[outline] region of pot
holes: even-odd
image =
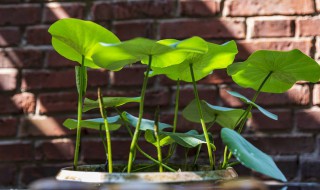
[[[83,165],[78,167],[78,171],[74,171],[71,167],[62,168],[56,177],[57,180],[72,181],[84,182],[98,184],[116,183],[135,182],[139,181],[146,183],[178,183],[206,181],[212,181],[217,182],[223,180],[228,180],[233,179],[238,177],[238,176],[234,169],[230,167],[225,170],[201,170],[201,166],[199,171],[188,171],[166,172],[143,172],[127,173],[115,172],[111,174],[106,172],[98,171],[105,167],[102,165]]]

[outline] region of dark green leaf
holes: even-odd
[[[244,102],[248,104],[250,104],[257,108],[260,111],[265,115],[270,118],[274,120],[278,120],[278,116],[266,110],[260,106],[250,100],[244,96],[237,92],[231,91],[227,91],[229,94],[240,99]]]
[[[270,156],[267,155],[255,147],[250,143],[246,140],[239,134],[233,130],[227,128],[223,128],[221,132],[221,137],[224,143],[241,164],[249,168],[268,176],[285,182],[287,181],[285,177],[276,165]]]
[[[221,126],[223,127],[232,128],[234,127],[241,116],[245,111],[241,109],[235,109],[217,106],[214,106],[210,104],[203,100],[201,100],[201,106],[203,114],[204,120],[207,123],[215,121],[216,122]],[[194,122],[200,123],[200,118],[197,106],[197,103],[195,99],[194,100],[190,102],[188,106],[182,112],[184,117],[188,120]],[[248,117],[251,117],[251,114],[249,114]]]
[[[78,19],[70,18],[66,18],[57,21],[51,25],[48,31],[52,36],[52,45],[55,50],[61,55],[70,60],[75,61],[81,64],[82,54],[85,58],[84,65],[91,68],[98,68],[97,64],[94,64],[91,57],[94,49],[97,43],[101,42],[108,43],[116,43],[121,42],[113,33],[101,26],[90,21],[86,21]]]
[[[280,51],[260,50],[253,53],[246,61],[238,63],[231,64],[228,68],[228,74],[232,76],[233,80],[239,85],[246,88],[252,88],[257,91],[266,77],[271,73],[271,75],[265,83],[260,92],[280,93],[284,92],[291,88],[295,82],[302,80],[307,81],[314,82],[318,82],[320,77],[320,67],[318,63],[309,57],[305,55],[299,50],[295,49],[290,51]]]
[[[80,126],[86,128],[98,130],[100,130],[100,125],[104,131],[105,129],[104,122],[103,118],[98,118],[94,119],[83,120],[80,122]],[[109,117],[107,118],[109,126],[109,130],[114,131],[114,130],[118,130],[121,126],[121,121],[120,116],[112,116],[114,117]],[[68,119],[64,121],[63,125],[69,129],[76,129],[77,127],[77,120],[73,119]]]
[[[105,108],[112,107],[116,107],[121,106],[127,103],[135,102],[139,103],[141,100],[141,98],[139,97],[104,97],[103,100]],[[99,108],[99,104],[98,100],[93,100],[86,98],[85,97],[83,108],[83,112],[84,112],[88,111],[92,109]]]

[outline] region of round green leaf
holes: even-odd
[[[278,51],[262,50],[254,52],[246,61],[238,63],[231,64],[228,68],[228,74],[232,76],[233,80],[239,85],[246,88],[253,88],[254,90],[258,90],[260,86],[267,76],[271,73],[270,77],[267,80],[261,90],[261,92],[280,93],[284,92],[291,88],[296,81],[302,80],[312,82],[318,82],[320,77],[320,67],[318,63],[309,57],[304,54],[299,50],[295,49],[290,51]]]
[[[100,130],[100,126],[102,127],[101,129],[105,131],[104,120],[103,118],[96,118],[94,119],[83,120],[80,122],[80,126],[86,128],[98,130]],[[109,130],[114,131],[114,130],[118,130],[121,126],[121,121],[120,116],[114,116],[112,117],[108,117],[107,119],[109,126]],[[78,120],[72,119],[66,119],[63,124],[63,125],[69,129],[74,130],[72,129],[77,129],[77,124]]]
[[[201,100],[201,105],[204,121],[207,123],[214,121],[218,123],[219,125],[223,127],[232,128],[234,127],[241,116],[245,111],[241,109],[235,109],[217,106],[214,106],[210,104],[203,100]],[[188,120],[193,122],[200,123],[200,117],[197,106],[197,102],[194,98],[194,100],[190,102],[186,108],[182,112],[184,117]],[[249,114],[248,117],[251,117],[251,114]]]
[[[230,41],[230,42],[220,45],[215,44],[211,43],[207,43],[208,50],[205,54],[193,53],[189,53],[185,61],[179,64],[178,64],[163,68],[159,68],[153,65],[152,70],[152,76],[161,74],[165,74],[169,78],[173,80],[180,80],[188,82],[192,82],[192,79],[189,65],[192,64],[194,72],[195,80],[197,81],[205,77],[209,74],[216,69],[221,69],[225,68],[233,62],[235,56],[238,52],[235,41]]]
[[[168,145],[169,145],[175,142],[171,137],[163,134],[160,134],[158,133],[160,141],[160,146],[162,147]],[[154,135],[154,131],[148,129],[148,130],[145,131],[145,137],[146,141],[157,147],[157,141]]]
[[[276,165],[272,158],[261,151],[254,146],[246,140],[238,133],[233,130],[224,127],[221,131],[221,137],[224,143],[236,158],[243,165],[251,169],[268,176],[285,182],[287,181],[285,177]]]
[[[142,118],[141,123],[140,129],[141,131],[152,130],[153,132],[154,128],[154,124],[155,122],[153,120],[143,119]],[[126,112],[123,112],[122,115],[123,117],[131,126],[136,127],[138,120],[138,118]],[[159,122],[159,131],[160,131],[167,128],[172,128],[172,126],[171,125]]]
[[[141,98],[139,97],[103,97],[103,100],[105,108],[112,107],[116,107],[121,106],[127,103],[137,102],[138,104],[141,100]],[[99,101],[97,100],[93,100],[86,98],[85,97],[83,108],[83,112],[86,112],[93,109],[98,108],[99,108]]]
[[[86,21],[78,19],[70,18],[66,18],[57,21],[51,25],[48,31],[52,36],[52,45],[55,50],[61,55],[66,58],[70,60],[75,61],[81,64],[82,56],[86,57],[85,58],[84,65],[88,67],[94,68],[98,68],[98,66],[94,64],[91,57],[95,46],[98,42],[111,43],[116,43],[121,42],[113,33],[101,26],[90,21]]]

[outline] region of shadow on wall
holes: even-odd
[[[31,26],[17,25],[10,19],[1,26],[0,31],[0,112],[2,116],[0,120],[1,128],[0,136],[8,140],[10,144],[0,144],[0,158],[3,151],[22,144],[28,144],[24,147],[28,153],[24,160],[14,160],[20,149],[9,151],[5,157],[0,159],[6,162],[32,160],[28,165],[22,163],[18,168],[22,168],[22,183],[27,184],[37,178],[47,176],[52,176],[53,172],[45,173],[47,167],[56,171],[58,167],[51,164],[71,162],[73,155],[73,142],[75,132],[65,129],[61,124],[66,117],[75,116],[77,100],[73,66],[76,64],[66,60],[53,51],[50,47],[50,35],[46,32],[52,22],[67,17],[85,18],[85,11],[91,9],[93,20],[112,30],[121,40],[125,40],[140,36],[156,39],[171,38],[182,39],[194,36],[199,36],[216,43],[223,43],[229,40],[237,40],[239,51],[236,60],[244,60],[254,51],[260,49],[267,49],[286,50],[299,47],[306,54],[311,55],[311,46],[298,39],[274,39],[268,37],[279,37],[261,35],[251,27],[246,26],[260,21],[247,21],[243,18],[227,17],[222,15],[222,7],[218,1],[180,1],[178,10],[176,1],[164,1],[104,2],[92,2],[92,8],[88,9],[85,3],[48,3],[44,4],[42,21],[40,25],[40,19]],[[294,121],[292,107],[308,108],[313,103],[310,99],[312,92],[307,84],[297,84],[288,93],[271,95],[262,94],[258,101],[263,106],[267,106],[273,111],[280,116],[280,124],[265,125],[265,119],[255,112],[259,119],[250,121],[248,125],[258,130],[269,132],[269,126],[274,131],[281,131],[285,133],[293,129]],[[235,107],[244,107],[242,103],[226,94],[226,89],[232,89],[252,98],[252,92],[245,91],[234,84],[224,71],[218,71],[199,82],[203,85],[214,85],[218,88],[209,93],[200,93],[201,98],[212,95],[212,103]],[[143,73],[143,68],[134,66],[118,73],[113,73],[113,78],[109,76],[107,71],[89,71],[89,93],[95,94],[96,86],[106,86],[110,83],[109,78],[114,82],[118,78],[125,77],[126,73],[132,74]],[[94,151],[84,144],[82,159],[95,162],[102,162],[104,158],[91,155],[101,155],[102,145],[100,141],[94,140],[85,142],[96,149]],[[169,89],[175,85],[163,77],[159,77],[169,101],[174,96]],[[123,94],[128,86],[120,82],[111,85],[110,93]],[[9,178],[4,185],[12,185],[15,181],[16,171],[9,170]],[[308,118],[309,122],[318,124],[319,120],[316,114]],[[135,94],[140,84],[133,84],[130,88]],[[303,120],[304,110],[293,113]],[[188,123],[187,129],[196,128],[194,124]],[[152,110],[156,105],[151,95],[151,104]],[[163,107],[169,108],[172,103],[164,103]],[[89,135],[97,135],[90,131],[84,131]],[[5,167],[0,165],[0,171],[5,171]],[[42,160],[41,167],[35,164]],[[293,37],[292,33],[287,37]],[[173,122],[169,118],[167,122]],[[13,10],[11,14],[16,14]]]

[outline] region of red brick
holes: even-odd
[[[0,102],[0,113],[4,114],[15,113],[33,113],[35,109],[35,99],[34,95],[30,93],[25,92],[23,93],[12,95],[1,95]]]
[[[273,120],[269,118],[257,110],[253,111],[252,116],[253,117],[249,119],[249,122],[248,127],[253,128],[253,130],[264,131],[270,131],[291,130],[293,127],[293,119],[292,114],[290,110],[278,110],[268,109],[270,112],[278,116],[278,120]]]
[[[17,170],[17,166],[16,166],[12,164],[8,164],[4,165],[1,165],[0,168],[0,183],[2,188],[7,187],[12,187],[16,186],[16,177],[18,173]]]
[[[0,133],[0,137],[12,137],[16,136],[17,130],[17,126],[18,122],[16,118],[1,118],[0,121],[1,130]]]
[[[316,84],[314,87],[313,92],[313,105],[320,105],[320,84]]]
[[[74,143],[69,139],[55,139],[53,140],[48,140],[37,142],[36,147],[35,159],[45,161],[50,160],[73,160],[74,150]]]
[[[220,14],[220,5],[219,1],[215,0],[201,0],[197,1],[191,0],[180,0],[180,5],[181,13],[179,13],[183,16],[213,16],[218,14],[219,12]]]
[[[222,84],[229,83],[233,82],[231,77],[227,75],[226,69],[218,69],[220,70],[215,70],[214,72],[203,79],[199,81],[199,84]]]
[[[310,18],[306,18],[298,19],[297,22],[297,32],[299,36],[316,36],[320,34],[320,29],[317,27],[316,26],[320,24],[320,19],[317,17],[308,17]]]
[[[290,37],[294,36],[294,21],[292,20],[286,19],[284,17],[282,21],[282,19],[272,20],[254,20],[253,23],[253,27],[252,36],[253,38],[266,37]]]
[[[36,137],[40,136],[53,137],[57,137],[71,135],[75,134],[76,130],[70,130],[61,125],[66,118],[64,117],[31,117],[33,118],[28,118],[22,119],[20,128],[19,133],[19,137]]]
[[[306,153],[310,153],[314,151],[315,149],[315,139],[311,136],[313,135],[297,135],[291,136],[283,135],[279,135],[277,136],[259,136],[247,138],[246,139],[253,144],[258,148],[268,154],[275,155],[281,154],[282,155],[289,155]]]
[[[177,20],[161,21],[159,24],[160,38],[187,38],[193,36],[199,36],[205,38],[230,38],[241,39],[245,37],[245,25],[243,19],[223,19],[212,18],[208,19],[181,19]]]
[[[320,130],[320,109],[313,109],[309,110],[301,110],[297,111],[296,115],[297,125],[300,130]]]
[[[280,106],[295,105],[299,105],[304,106],[309,104],[310,102],[310,90],[308,86],[309,85],[294,85],[293,87],[286,92],[282,94],[260,93],[260,94],[257,99],[256,103],[262,106],[270,107],[271,106]],[[252,98],[255,92],[251,89],[246,89],[234,86],[230,89],[231,88],[222,88],[220,91],[220,96],[222,100],[222,101],[226,106],[237,107],[243,106],[243,102],[227,93],[226,90],[236,91],[250,99]]]
[[[117,21],[119,22],[114,22],[113,25],[114,32],[120,40],[127,40],[137,37],[139,37],[154,38],[154,30],[153,21],[142,21],[144,22],[138,21]]]
[[[17,4],[13,5],[2,5],[0,9],[0,15],[5,15],[0,18],[0,25],[25,25],[34,24],[39,22],[41,17],[41,9],[40,5],[34,4]]]
[[[19,141],[15,141],[11,142],[7,141],[8,142],[1,142],[0,145],[0,160],[3,161],[23,161],[32,160],[33,158],[33,145],[29,142]]]
[[[14,27],[3,27],[5,28],[0,28],[0,47],[15,46],[19,44],[21,39],[21,33],[19,29],[20,28]]]
[[[48,32],[48,26],[40,25],[36,25],[38,26],[32,26],[27,28],[26,31],[26,35],[27,43],[33,45],[47,45],[51,44],[51,37],[49,33]]]
[[[300,159],[296,156],[282,156],[280,157],[275,157],[274,160],[276,164],[288,180],[292,180],[293,179],[297,176],[297,172],[299,171],[298,159]]]
[[[48,50],[46,53],[46,62],[49,68],[67,67],[76,66],[78,63],[67,59],[63,57],[54,50]]]
[[[75,92],[64,92],[60,93],[50,93],[40,94],[39,97],[39,111],[41,114],[56,113],[65,113],[72,112],[76,113],[77,108],[77,104],[78,94]]]
[[[43,59],[42,51],[40,50],[28,48],[11,48],[3,51],[0,51],[0,68],[38,68],[42,66],[43,62],[42,57]]]
[[[212,88],[198,86],[197,89],[198,89],[199,97],[202,100],[204,100],[211,104],[217,104],[217,90]],[[184,87],[180,88],[180,94],[179,107],[184,107],[188,105],[191,101],[195,99],[193,88],[182,88]],[[174,98],[176,96],[175,93],[173,94]]]
[[[94,3],[91,10],[92,16],[93,16],[93,20],[97,21],[106,20],[111,20],[113,17],[112,8],[111,2],[107,2],[101,1],[102,2],[98,1],[100,2],[94,2]]]
[[[297,14],[300,15],[311,14],[315,12],[314,7],[314,0],[295,0],[294,2],[290,0],[271,0],[267,1],[253,0],[227,0],[225,3],[226,15],[231,16],[244,16],[267,15],[293,15]]]
[[[103,145],[100,139],[95,139],[97,140],[83,140],[82,149],[82,157],[84,161],[93,160],[105,161],[105,151],[103,147]],[[114,160],[121,161],[127,161],[129,152],[129,148],[131,143],[131,139],[112,139],[112,155]],[[154,157],[156,156],[156,150],[154,146],[144,141],[139,141],[138,145],[139,144],[140,148],[150,155]],[[148,158],[146,158],[137,151],[137,159],[142,159],[146,160]],[[94,147],[96,148],[91,148]]]
[[[146,72],[146,67],[144,66],[135,66],[131,67],[126,67],[124,68],[120,71],[114,72],[113,76],[111,78],[111,84],[114,86],[140,86],[142,87],[144,76],[144,72]],[[148,84],[152,83],[154,77],[148,80]]]
[[[47,23],[51,23],[63,18],[69,18],[69,17],[73,18],[77,18],[81,19],[84,17],[85,5],[84,3],[59,3],[53,2],[55,3],[49,3],[45,4],[44,9],[43,18],[43,22]]]
[[[168,106],[170,102],[171,99],[169,91],[164,89],[160,89],[162,90],[157,90],[147,91],[145,97],[145,105],[148,106]]]
[[[15,69],[0,69],[0,91],[11,91],[16,89],[17,81],[18,71]]]
[[[20,173],[20,186],[28,186],[30,183],[35,181],[39,179],[48,178],[54,178],[60,170],[61,168],[66,167],[66,164],[54,165],[46,165],[38,164],[36,165],[31,165],[22,167]],[[71,166],[72,165],[71,163],[67,166]]]
[[[175,0],[168,0],[164,1],[158,0],[153,1],[143,0],[141,1],[124,1],[116,2],[112,4],[113,15],[114,19],[125,19],[146,18],[161,18],[170,17],[174,16],[176,11]]]
[[[320,179],[320,172],[319,174],[320,166],[320,161],[318,156],[318,158],[314,157],[302,157],[300,158],[301,168],[301,180],[306,181],[319,181]]]
[[[310,39],[291,39],[287,38],[289,39],[267,39],[269,40],[263,39],[256,40],[242,41],[238,41],[237,43],[239,51],[238,56],[237,54],[236,59],[238,59],[242,60],[247,59],[249,55],[255,51],[263,49],[268,50],[288,51],[294,49],[298,49],[310,56],[311,54],[311,50],[313,46],[312,40]]]

